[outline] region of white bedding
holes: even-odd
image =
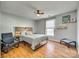
[[[23,35],[21,36],[21,40],[28,42],[30,45],[31,43],[31,47],[34,51],[35,50],[35,46],[41,42],[45,40],[47,41],[48,40],[48,36],[47,35],[39,34],[34,34],[30,35]]]

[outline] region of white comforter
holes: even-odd
[[[34,51],[35,50],[35,46],[41,42],[45,40],[48,40],[48,36],[47,35],[39,34],[33,34],[31,35],[23,35],[21,36],[21,40],[28,42],[30,45],[31,43],[31,47]]]

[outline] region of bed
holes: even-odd
[[[43,34],[33,34],[31,35],[21,35],[21,40],[29,43],[30,45],[31,43],[31,47],[34,51],[36,48],[36,46],[42,42],[46,41],[46,44],[48,40],[48,36]]]
[[[36,45],[37,46],[43,42],[44,41],[46,41],[46,44],[48,40],[48,36],[44,34],[33,34],[32,27],[15,27],[15,35],[18,36],[16,35],[19,31],[21,35],[20,37],[22,38],[20,40],[28,43],[31,44],[31,47],[34,51],[36,49]],[[43,43],[43,45],[44,45],[44,44]]]

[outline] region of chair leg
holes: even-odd
[[[70,44],[67,44],[67,47],[70,48]]]
[[[60,45],[62,43],[61,39],[60,41]]]
[[[8,49],[6,49],[2,51],[5,53],[8,53]]]
[[[76,46],[76,42],[75,44],[75,48],[78,48]]]
[[[6,45],[2,45],[1,50],[2,52],[7,53],[8,53],[9,49],[8,50],[9,46],[10,45],[4,46]]]

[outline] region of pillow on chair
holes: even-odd
[[[8,38],[4,38],[3,41],[4,43],[9,44],[13,43],[14,42],[14,38],[12,37],[6,37]]]
[[[3,33],[1,34],[2,40],[4,43],[9,44],[15,41],[14,40],[12,33]]]

